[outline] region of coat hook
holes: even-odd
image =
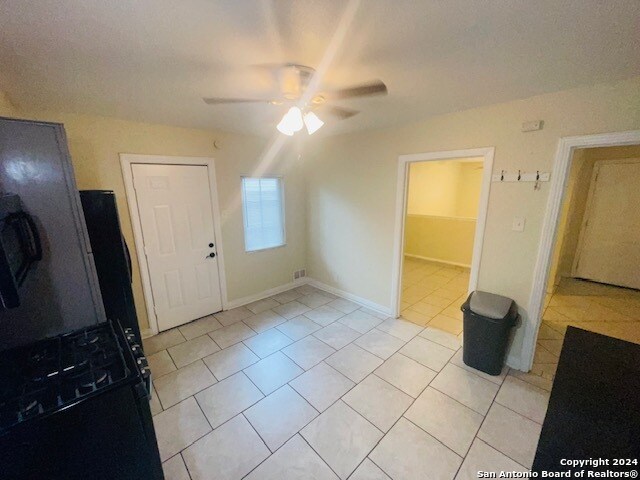
[[[517,180],[520,181],[521,179],[521,172],[522,171],[518,170],[518,175]]]
[[[500,180],[503,181],[504,181],[504,172],[506,171],[502,170],[501,171],[501,175]]]

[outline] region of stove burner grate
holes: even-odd
[[[18,423],[64,407],[110,385],[128,377],[129,373],[123,354],[122,348],[111,324],[105,323],[84,330],[40,341],[33,345],[0,352],[0,432]]]

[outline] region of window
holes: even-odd
[[[278,177],[264,177],[258,178],[242,177],[242,194],[244,218],[245,251],[254,251],[277,247],[285,244],[284,214],[282,178]]]

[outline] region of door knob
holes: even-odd
[[[217,255],[213,252],[212,252],[206,256],[205,259],[208,258],[213,258]]]

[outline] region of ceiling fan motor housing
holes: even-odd
[[[311,78],[315,71],[313,68],[307,66],[295,64],[287,64],[280,69],[279,74],[279,81],[283,95],[283,97],[289,100],[295,100],[300,97],[308,85]]]

